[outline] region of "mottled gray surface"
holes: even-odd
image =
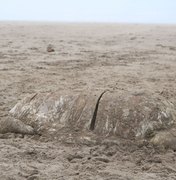
[[[135,140],[141,139],[150,141],[160,145],[164,145],[166,140],[168,143],[171,136],[165,136],[165,142],[161,136],[161,132],[165,131],[169,132],[175,128],[176,118],[175,120],[176,111],[174,105],[164,98],[160,96],[152,95],[151,92],[136,93],[120,91],[115,91],[111,92],[107,91],[103,95],[98,103],[97,113],[96,114],[94,127],[92,131],[95,135],[103,137],[110,137],[114,136],[117,138],[121,138]],[[73,135],[76,131],[78,138],[82,132],[82,134],[90,132],[90,125],[95,112],[95,107],[100,93],[93,93],[86,91],[79,94],[60,95],[60,93],[40,94],[36,94],[26,98],[16,104],[14,108],[9,112],[13,117],[34,128],[36,133],[48,137],[53,136],[55,139],[59,139],[63,131],[66,136]],[[171,144],[167,143],[167,147],[175,147],[173,144],[173,140]],[[159,132],[161,138],[157,138]],[[21,128],[25,128],[23,125]]]

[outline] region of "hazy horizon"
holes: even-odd
[[[0,3],[0,21],[12,21],[51,22],[60,22],[65,23],[69,22],[78,23],[125,23],[162,24],[176,24],[176,1],[170,0],[167,1],[163,0],[150,0],[146,1],[136,0],[90,0],[67,0],[63,1],[59,0],[38,0],[36,1],[32,0],[28,1],[22,0],[7,0]]]

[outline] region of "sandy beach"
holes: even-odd
[[[72,94],[86,90],[95,91],[103,91],[107,89],[116,90],[141,92],[146,90],[151,92],[151,94],[162,96],[176,106],[176,26],[170,25],[109,24],[54,23],[10,22],[0,22],[0,121],[9,116],[8,111],[12,109],[17,102],[28,95],[35,93],[56,92]],[[56,140],[40,139],[36,136],[32,136],[8,133],[0,135],[0,179],[17,180],[51,179],[64,180],[82,179],[99,180],[129,180],[150,180],[154,179],[169,180],[176,179],[176,152],[170,149],[164,150],[155,148],[150,145],[140,147],[139,144],[132,143],[120,145],[116,144],[88,145],[69,143],[61,143]],[[47,48],[50,43],[53,47],[55,52],[47,52]]]

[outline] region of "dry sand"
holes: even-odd
[[[126,91],[132,90],[137,91],[149,90],[154,94],[159,94],[167,99],[176,105],[176,26],[162,25],[132,25],[98,24],[71,24],[10,22],[0,22],[0,121],[8,116],[8,111],[21,99],[27,95],[38,92],[51,92],[55,91],[72,93],[89,89],[93,91],[109,89],[118,89]],[[149,145],[139,146],[141,145],[133,143],[123,144],[109,144],[95,145],[90,144],[84,145],[71,143],[69,144],[43,139],[38,140],[37,136],[25,136],[13,134],[0,135],[0,179],[14,179],[21,180],[26,179],[30,180],[37,179],[93,179],[123,180],[132,179],[138,180],[151,179],[176,179],[176,152],[169,150],[156,149]],[[54,52],[47,52],[47,45],[52,44],[55,50]]]

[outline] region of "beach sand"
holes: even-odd
[[[68,93],[80,92],[88,89],[92,91],[103,91],[107,89],[140,92],[147,90],[154,94],[160,95],[167,99],[176,106],[176,26],[172,25],[150,25],[128,24],[79,24],[55,23],[9,22],[0,22],[0,121],[7,117],[10,109],[21,99],[30,94],[42,92],[61,92]],[[156,149],[149,145],[140,147],[138,144],[127,144],[121,145],[115,144],[107,145],[92,145],[72,144],[62,143],[45,139],[41,140],[34,136],[10,134],[0,135],[0,179],[14,179],[21,180],[26,179],[30,180],[37,179],[71,179],[92,179],[123,180],[132,179],[136,180],[153,179],[176,179],[176,151]],[[53,47],[55,52],[47,52],[47,48],[50,43]]]

